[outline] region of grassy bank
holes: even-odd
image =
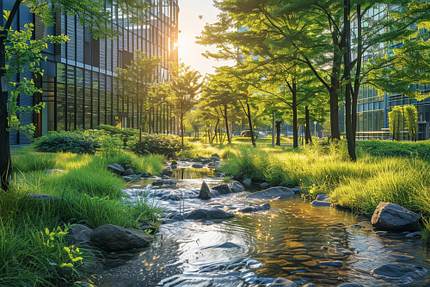
[[[124,181],[106,169],[106,164],[115,163],[132,168],[137,172],[149,172],[155,174],[162,169],[164,157],[158,156],[139,157],[131,153],[125,152],[108,157],[99,153],[92,155],[79,155],[71,153],[37,153],[22,150],[12,153],[13,177],[9,192],[0,191],[0,286],[57,286],[72,285],[85,276],[93,257],[91,251],[70,245],[65,235],[70,224],[81,223],[93,229],[105,223],[137,228],[139,220],[154,219],[160,211],[157,207],[142,201],[137,204],[128,201],[121,189],[124,185]],[[57,200],[36,200],[29,196],[30,193],[40,193],[61,197]],[[64,171],[45,175],[47,169],[59,169]]]
[[[227,174],[240,178],[250,178],[256,181],[268,181],[274,184],[290,186],[301,186],[304,196],[314,199],[318,193],[329,194],[333,202],[359,213],[372,214],[379,202],[384,201],[395,203],[422,215],[425,220],[430,216],[430,179],[429,174],[430,164],[426,157],[418,155],[424,151],[427,143],[394,143],[387,141],[375,141],[371,142],[359,142],[357,150],[358,158],[356,163],[349,162],[345,143],[330,146],[323,142],[294,150],[286,145],[273,149],[267,145],[262,145],[255,148],[248,146],[234,146],[230,147],[210,146],[211,150],[219,149],[219,153],[225,153],[227,149],[230,155],[228,163],[220,169]],[[377,146],[378,154],[373,151]],[[424,229],[426,237],[428,232]]]

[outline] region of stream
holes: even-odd
[[[103,268],[97,273],[95,285],[103,287],[118,286],[187,286],[191,287],[204,286],[286,286],[272,283],[279,277],[293,281],[300,286],[310,283],[320,286],[335,286],[345,283],[354,283],[360,286],[430,286],[430,276],[411,281],[403,280],[389,283],[370,275],[371,270],[383,264],[398,262],[412,264],[430,270],[429,252],[425,242],[420,238],[406,238],[404,233],[384,232],[375,232],[371,226],[370,218],[327,207],[313,207],[299,196],[281,200],[261,201],[244,198],[249,191],[218,196],[206,201],[197,198],[203,179],[210,188],[224,183],[222,178],[213,177],[210,170],[179,169],[174,173],[177,185],[155,187],[151,184],[157,179],[146,179],[131,183],[123,190],[132,198],[146,197],[149,204],[154,204],[163,209],[166,218],[200,208],[217,208],[229,211],[235,211],[246,206],[259,205],[269,202],[272,209],[263,212],[244,214],[239,213],[234,218],[227,220],[192,220],[176,221],[168,219],[162,224],[153,244],[148,249],[122,253],[118,252],[109,255]],[[341,266],[328,266],[319,264],[326,261],[341,262]]]

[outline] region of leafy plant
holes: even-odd
[[[45,152],[62,152],[81,153],[85,153],[94,154],[99,147],[100,149],[100,144],[91,137],[86,135],[81,132],[68,132],[64,131],[62,132],[52,132],[44,136],[37,139],[33,142],[33,146],[36,151]]]
[[[142,136],[141,142],[136,140],[136,141],[130,144],[130,149],[135,153],[139,155],[158,154],[171,158],[176,156],[174,155],[182,150],[181,139],[177,136],[173,135],[159,134],[150,134]],[[187,145],[183,148],[189,148]]]

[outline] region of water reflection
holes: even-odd
[[[101,286],[265,286],[279,276],[303,284],[310,282],[320,286],[335,286],[345,282],[351,282],[364,286],[389,286],[386,282],[377,280],[369,275],[370,270],[380,265],[406,259],[403,255],[412,256],[406,263],[422,266],[429,270],[428,253],[425,243],[420,239],[405,239],[404,234],[392,233],[377,234],[373,231],[368,218],[329,208],[313,208],[298,196],[280,201],[271,201],[271,210],[263,213],[249,214],[239,214],[229,221],[181,221],[162,225],[158,241],[136,259],[128,260],[125,265],[100,272],[98,281]],[[201,184],[202,180],[185,180],[179,182],[176,189],[165,189],[153,191],[163,195],[159,198],[169,198],[166,194],[180,191],[184,194],[191,195],[185,200],[186,210],[212,206],[222,207],[234,211],[246,205],[256,204],[244,199],[243,194],[228,195],[204,201],[195,198]],[[172,212],[176,211],[180,202],[173,200],[161,200],[161,204]],[[423,286],[430,285],[430,281],[426,278],[414,283],[409,286]],[[211,186],[222,183],[220,179],[208,179]],[[321,265],[330,261],[334,266]],[[131,195],[131,190],[125,190]]]

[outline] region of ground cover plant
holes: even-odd
[[[137,204],[127,199],[121,189],[125,184],[123,180],[107,170],[106,165],[112,163],[128,164],[138,172],[148,172],[156,174],[163,168],[163,157],[155,155],[140,157],[131,152],[124,151],[120,155],[104,153],[97,151],[95,155],[70,153],[39,153],[29,149],[13,151],[12,163],[14,172],[9,192],[0,191],[0,286],[63,286],[72,285],[88,275],[89,265],[94,259],[93,251],[73,245],[65,238],[69,225],[77,223],[84,224],[93,229],[104,224],[112,224],[127,227],[138,228],[140,221],[157,219],[161,211],[158,206],[148,199],[140,199]],[[61,199],[44,201],[35,199],[28,194],[41,193],[56,196]],[[49,174],[45,174],[46,169],[58,169],[63,171]]]

